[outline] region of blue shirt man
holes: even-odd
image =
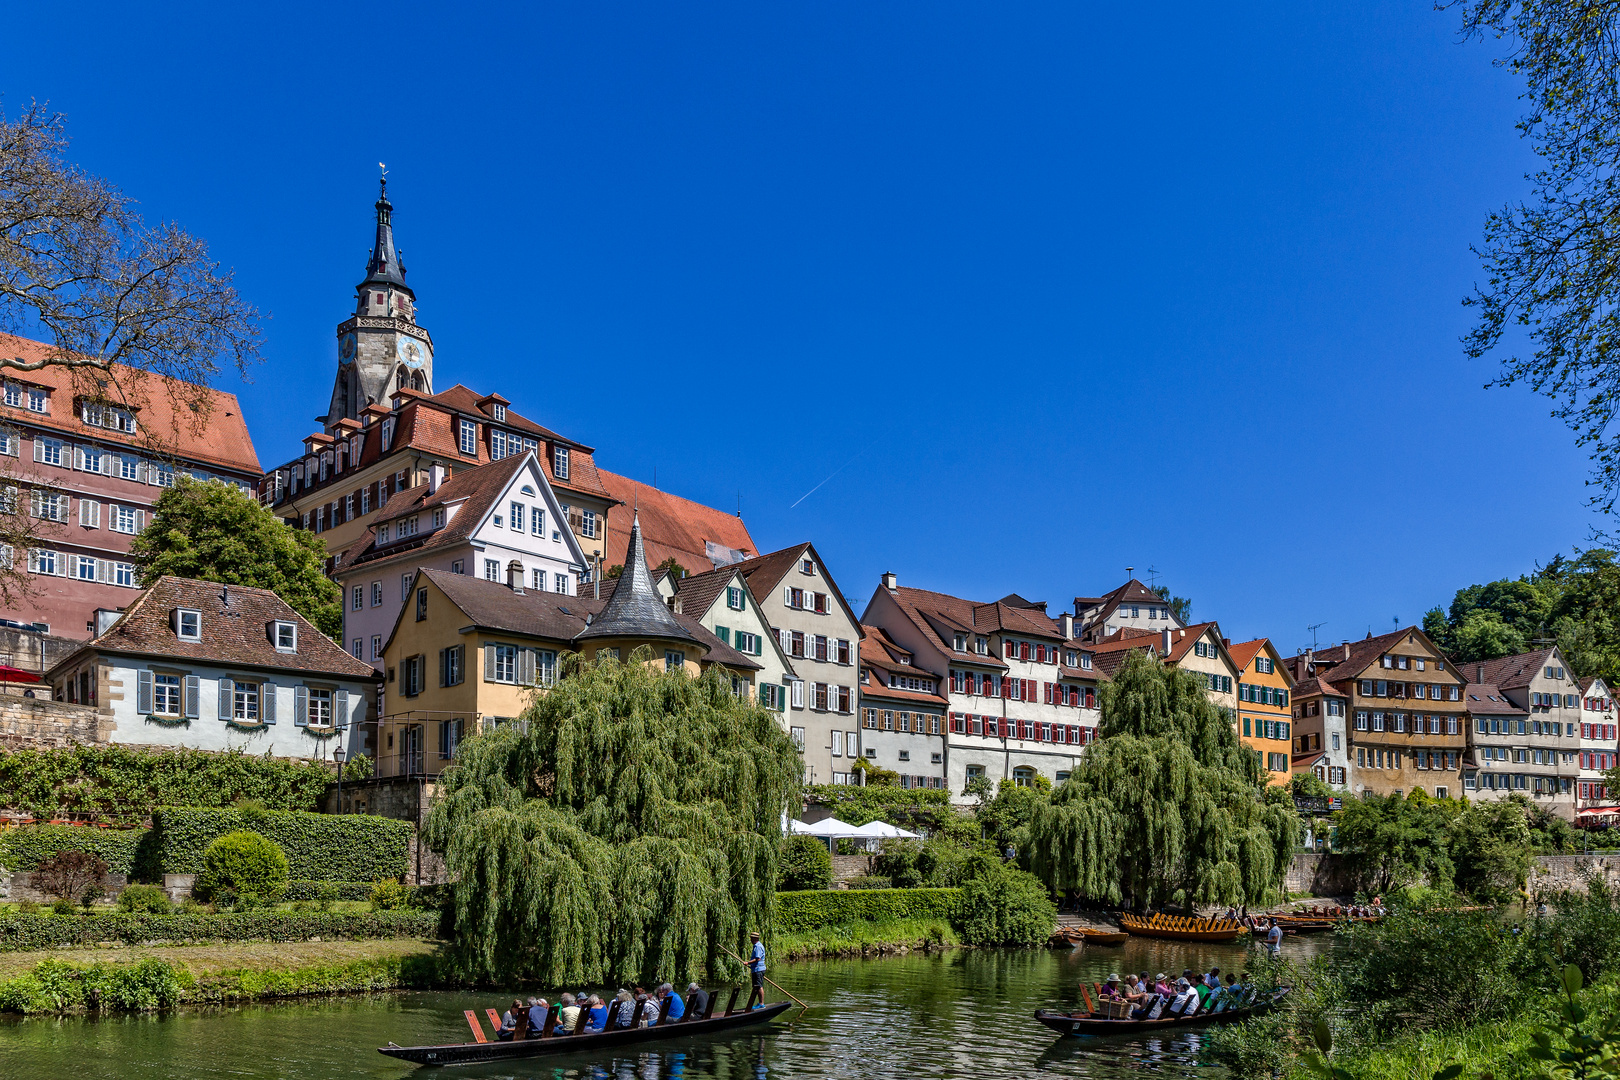
[[[676,1022],[683,1018],[685,1011],[685,1003],[679,994],[675,993],[672,984],[666,983],[660,988],[661,994],[669,999],[669,1010],[664,1022]]]
[[[765,952],[758,930],[750,933],[752,941],[752,947],[747,965],[752,975],[752,987],[748,1003],[748,1010],[763,1005],[764,992]]]

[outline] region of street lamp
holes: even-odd
[[[345,750],[340,746],[334,750],[333,755],[337,765],[337,813],[342,814],[342,806],[341,789],[343,765],[346,755]]]

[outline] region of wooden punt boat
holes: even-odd
[[[1292,989],[1285,986],[1273,992],[1266,998],[1247,1007],[1212,1013],[1199,1013],[1187,1018],[1174,1017],[1148,1020],[1110,1019],[1091,1013],[1070,1014],[1037,1009],[1034,1015],[1036,1020],[1060,1034],[1086,1036],[1127,1036],[1181,1028],[1189,1029],[1238,1022],[1268,1011]]]
[[[1068,926],[1058,928],[1053,935],[1054,943],[1060,942],[1070,947],[1083,944],[1088,945],[1118,945],[1126,941],[1130,935],[1122,931],[1105,931],[1088,927]]]
[[[479,1041],[464,1043],[406,1047],[393,1044],[378,1048],[380,1053],[420,1065],[438,1066],[519,1059],[547,1055],[604,1051],[654,1041],[675,1039],[726,1031],[769,1022],[788,1009],[791,1003],[783,1001],[769,1004],[753,1010],[729,1010],[701,1020],[684,1021],[644,1028],[638,1027],[575,1035],[553,1035],[520,1041]],[[476,1035],[483,1036],[474,1015],[469,1012],[468,1017]]]
[[[1132,935],[1177,940],[1202,941],[1231,941],[1248,932],[1248,928],[1230,920],[1208,918],[1198,919],[1160,914],[1154,914],[1146,918],[1122,913],[1118,919],[1123,930]]]

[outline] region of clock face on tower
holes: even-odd
[[[356,339],[354,333],[346,333],[340,337],[339,344],[340,357],[345,360],[352,359],[355,353],[356,343]]]
[[[398,338],[396,346],[397,355],[403,363],[413,368],[421,367],[425,360],[426,355],[424,347],[416,339],[403,335]]]

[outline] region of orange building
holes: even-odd
[[[1291,711],[1290,700],[1294,680],[1268,638],[1263,638],[1228,646],[1233,662],[1239,668],[1238,689],[1238,731],[1242,742],[1255,752],[1271,784],[1286,784],[1290,781],[1292,752]]]

